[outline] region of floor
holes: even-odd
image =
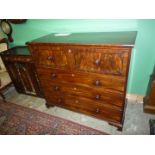
[[[6,95],[7,101],[8,101],[27,107],[31,108],[50,114],[65,118],[66,119],[85,125],[102,131],[110,134],[119,135],[125,134],[126,135],[146,135],[150,134],[149,124],[149,120],[150,118],[155,119],[155,115],[153,115],[147,114],[143,112],[143,105],[144,104],[131,101],[128,101],[125,116],[124,126],[122,132],[118,131],[116,127],[110,125],[106,122],[105,121],[94,118],[81,114],[67,110],[57,107],[53,107],[48,109],[45,104],[45,100],[37,97],[34,97],[17,93],[14,88],[12,88],[4,95]]]

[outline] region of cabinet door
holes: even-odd
[[[6,62],[5,65],[6,63],[6,67],[12,80],[14,85],[16,89],[19,93],[24,93],[25,91],[23,86],[21,76],[20,78],[19,68],[18,70],[19,66],[18,68],[18,63],[12,62]]]
[[[34,66],[35,65],[31,63],[17,62],[7,62],[7,68],[9,73],[16,88],[19,93],[23,93],[32,95],[36,95],[42,97],[42,93],[40,89],[39,83],[36,72]]]
[[[155,105],[155,80],[153,80],[151,86],[150,94],[149,97],[149,101],[150,99],[149,105]]]
[[[30,88],[30,94],[33,94],[40,97],[43,97],[43,93],[40,87],[40,85],[37,73],[36,74],[36,69],[34,63],[30,62],[32,63],[26,63],[24,64],[25,70],[25,77],[26,75],[29,82],[30,87],[29,85]]]
[[[22,63],[18,63],[18,70],[19,78],[21,79],[22,83],[25,93],[30,94],[36,95],[35,89],[33,83],[29,72],[31,71],[28,69],[28,64]]]

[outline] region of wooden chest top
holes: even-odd
[[[134,45],[137,33],[136,31],[130,31],[128,32],[102,32],[84,33],[53,33],[49,35],[44,36],[35,40],[31,41],[31,45],[33,43],[55,43],[72,44],[92,44],[100,44],[113,45],[132,46]]]

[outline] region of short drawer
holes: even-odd
[[[130,49],[128,48],[118,47],[120,48],[106,47],[90,47],[92,48],[84,47],[82,48],[76,52],[75,53],[75,69],[81,71],[90,72],[101,73],[111,75],[126,76],[127,71],[128,67],[129,60],[130,54]]]
[[[64,70],[60,70],[45,68],[37,68],[37,72],[38,72],[40,78],[44,79],[45,81],[47,80],[51,80],[54,84],[55,82],[57,83],[61,82],[62,83],[69,83],[78,85],[83,86],[89,88],[95,88],[99,90],[97,91],[104,89],[102,88],[113,90],[124,92],[125,90],[125,77],[114,76],[108,75],[98,74],[92,73],[74,72],[72,72]]]
[[[71,54],[70,53],[69,48],[68,51],[65,47],[61,46],[55,46],[41,45],[43,46],[36,47],[36,49],[31,53],[36,52],[37,54],[35,56],[35,61],[37,64],[37,65],[46,67],[57,68],[62,68],[69,69],[72,64],[71,63],[73,59]]]
[[[91,100],[89,99],[76,96],[72,96],[70,95],[66,96],[62,95],[58,95],[53,93],[54,94],[48,94],[46,95],[48,103],[49,104],[56,105],[62,107],[78,112],[86,114],[99,118],[118,123],[118,122],[120,123],[121,122],[122,112],[121,110],[115,110],[111,108],[95,103]]]
[[[104,89],[100,90],[93,88],[88,88],[83,86],[79,86],[74,84],[68,83],[54,83],[50,80],[46,80],[46,83],[44,79],[40,79],[41,84],[43,88],[44,89],[49,92],[51,93],[55,93],[67,95],[74,95],[87,98],[95,101],[96,102],[109,106],[113,107],[117,109],[123,108],[124,104],[124,94],[120,92],[112,91]]]

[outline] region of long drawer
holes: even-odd
[[[85,98],[77,96],[67,95],[60,95],[53,93],[46,92],[46,98],[49,105],[51,105],[49,104],[55,105],[69,109],[75,111],[82,113],[83,113],[99,118],[118,123],[122,122],[121,121],[122,115],[122,111],[120,110],[113,109],[109,107],[102,105],[98,103],[93,104],[95,103],[92,100]]]
[[[108,105],[117,109],[119,109],[123,108],[124,102],[124,94],[120,92],[107,90],[104,89],[100,90],[92,88],[88,88],[83,86],[79,86],[74,84],[68,83],[53,83],[52,80],[47,80],[47,78],[45,82],[45,79],[40,79],[41,84],[44,91],[57,94],[67,94],[74,95],[87,98],[92,100],[92,102],[97,102],[106,105]]]
[[[101,74],[92,73],[76,72],[72,72],[68,70],[63,70],[53,69],[41,67],[37,68],[37,70],[38,73],[40,78],[45,79],[45,83],[47,79],[48,80],[52,80],[54,84],[55,82],[57,83],[62,82],[60,83],[66,82],[72,84],[74,84],[82,86],[89,88],[97,88],[99,91],[103,89],[103,88],[123,92],[125,91],[125,77],[114,76]]]

